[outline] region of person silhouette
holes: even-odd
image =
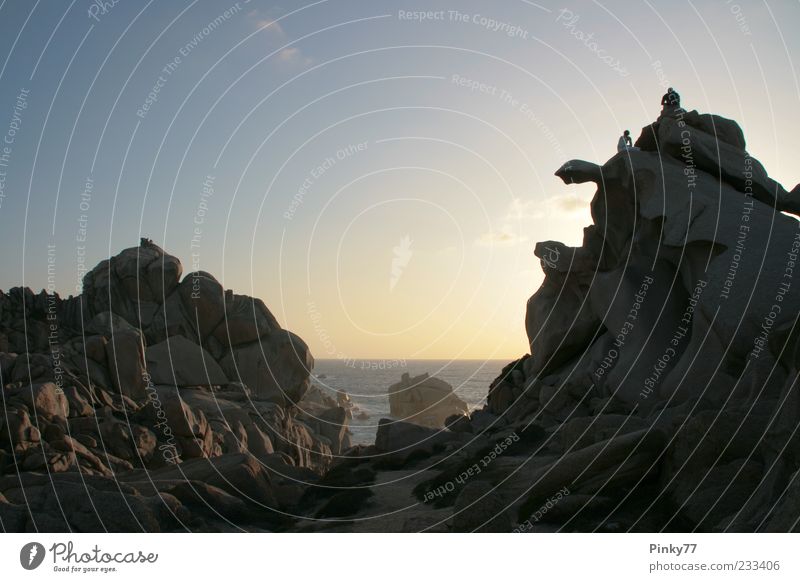
[[[662,108],[662,114],[667,113],[672,113],[680,109],[680,95],[671,87],[669,87],[666,94],[662,98],[661,102]]]
[[[627,151],[638,151],[640,148],[633,146],[632,140],[630,136],[630,131],[626,129],[623,133],[623,135],[619,137],[617,148],[618,152]]]
[[[632,141],[630,137],[630,132],[626,129],[623,134],[618,141],[617,150],[622,151],[626,150],[630,146],[632,146]]]

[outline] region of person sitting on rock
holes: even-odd
[[[623,134],[619,139],[617,148],[619,152],[638,149],[633,146],[632,140],[630,136],[630,131],[626,129]]]
[[[619,139],[617,148],[618,152],[629,151],[638,151],[641,149],[633,145],[632,140],[630,136],[630,131],[626,129],[623,134]]]

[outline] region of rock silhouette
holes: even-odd
[[[351,524],[315,528],[345,531],[706,531],[798,531],[800,512],[796,503],[800,482],[798,344],[800,222],[793,216],[800,202],[798,187],[790,193],[769,177],[761,164],[747,152],[743,133],[735,122],[718,116],[678,110],[643,129],[634,150],[621,151],[602,165],[580,160],[567,161],[555,174],[566,183],[596,182],[597,191],[591,205],[593,224],[586,228],[580,248],[548,240],[535,246],[546,279],[528,302],[526,322],[531,353],[507,365],[489,388],[486,407],[440,431],[382,420],[375,445],[334,466],[369,471],[375,494],[366,506],[351,509]],[[366,516],[383,516],[363,525]]]
[[[797,531],[800,527],[800,396],[797,381],[800,364],[800,269],[799,187],[787,192],[747,150],[743,133],[734,120],[680,109],[644,128],[634,148],[619,152],[603,164],[572,159],[555,172],[566,183],[596,183],[591,218],[579,248],[548,240],[535,246],[546,279],[528,302],[525,324],[531,352],[508,364],[488,388],[485,408],[426,426],[381,418],[374,445],[350,447],[346,409],[309,382],[313,359],[304,341],[279,325],[262,301],[227,291],[208,273],[183,274],[180,262],[149,241],[103,262],[86,275],[82,295],[65,299],[16,287],[0,296],[0,369],[5,416],[0,420],[0,522],[6,531],[520,531]],[[409,405],[399,396],[420,378],[409,378],[392,389],[396,406]]]
[[[145,239],[140,246],[125,250],[86,273],[83,294],[65,299],[17,287],[0,295],[0,368],[4,413],[0,421],[0,522],[6,531],[223,531],[284,529],[292,522],[287,511],[303,494],[303,484],[317,480],[338,453],[350,447],[346,413],[332,399],[322,400],[314,388],[315,402],[303,405],[314,360],[303,340],[281,328],[262,301],[227,291],[207,272],[183,274],[180,261]]]

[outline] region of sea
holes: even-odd
[[[337,391],[345,391],[357,408],[350,423],[351,438],[352,444],[373,444],[379,420],[389,417],[388,387],[400,381],[402,374],[407,372],[412,377],[425,372],[449,383],[455,392],[472,410],[482,408],[485,403],[490,384],[500,373],[509,360],[316,360],[312,376],[313,383],[334,399]]]

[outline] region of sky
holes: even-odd
[[[577,158],[603,163],[614,154],[619,133],[629,128],[634,137],[657,116],[665,86],[675,86],[685,107],[734,119],[744,128],[749,150],[787,190],[800,181],[800,112],[798,2],[669,1],[547,2],[324,0],[307,3],[258,1],[115,2],[2,0],[0,10],[0,287],[53,288],[63,295],[79,293],[83,270],[147,237],[181,259],[185,273],[200,269],[214,274],[226,288],[262,298],[283,326],[304,337],[317,359],[515,358],[529,351],[524,328],[525,305],[544,277],[533,251],[536,241],[555,240],[579,246],[593,192],[591,185],[565,186],[552,173],[566,161]],[[48,256],[56,264],[48,281]]]

